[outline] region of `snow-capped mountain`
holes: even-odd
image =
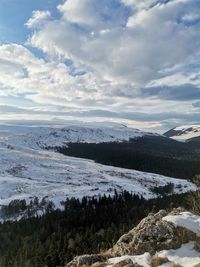
[[[69,142],[100,142],[121,141],[141,137],[147,134],[143,132],[120,125],[107,125],[101,126],[88,124],[79,126],[75,125],[60,127],[16,126],[17,125],[0,125],[0,206],[9,204],[12,200],[19,199],[25,199],[28,203],[35,197],[41,199],[45,197],[53,201],[56,207],[61,207],[61,201],[63,201],[68,197],[96,196],[100,194],[112,195],[115,190],[120,191],[126,190],[142,196],[146,198],[152,198],[158,196],[151,190],[155,187],[164,186],[170,183],[174,185],[174,193],[186,192],[192,190],[196,190],[196,186],[189,181],[167,177],[161,175],[114,167],[98,164],[91,160],[82,159],[65,156],[54,151],[43,149],[45,148],[65,145]]]
[[[200,125],[183,125],[185,126],[180,126],[172,129],[165,133],[164,135],[168,137],[172,138],[178,141],[200,141]]]
[[[0,140],[14,146],[23,146],[31,148],[38,148],[62,146],[68,143],[82,142],[91,143],[114,142],[129,141],[130,139],[137,138],[145,136],[155,136],[158,134],[144,132],[137,129],[131,128],[126,127],[125,125],[112,123],[78,123],[80,124],[72,123],[66,123],[65,126],[61,125],[47,125],[42,127],[35,124],[31,125],[4,124],[0,124]]]

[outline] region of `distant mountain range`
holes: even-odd
[[[164,134],[167,137],[169,137],[174,139],[178,141],[199,141],[200,143],[200,125],[183,125],[185,126],[180,126],[172,129],[168,131]]]

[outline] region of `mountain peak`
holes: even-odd
[[[164,134],[165,136],[169,137],[178,141],[200,141],[200,124],[195,124],[197,125],[185,125],[176,127],[168,131]]]

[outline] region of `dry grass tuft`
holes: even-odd
[[[162,264],[169,262],[168,258],[164,257],[157,256],[153,258],[150,263],[151,267],[156,267],[161,265]]]
[[[172,267],[183,267],[179,264],[173,263],[169,266]]]

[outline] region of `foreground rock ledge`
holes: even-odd
[[[130,258],[125,258],[121,256],[128,256],[141,255],[148,252],[152,257],[159,251],[174,249],[178,249],[184,244],[186,244],[192,241],[195,245],[196,250],[199,250],[200,245],[200,237],[194,232],[186,228],[181,226],[177,226],[169,221],[164,220],[162,219],[168,215],[177,215],[184,211],[182,208],[172,210],[172,212],[168,214],[165,210],[161,210],[155,214],[150,214],[145,218],[134,228],[126,234],[121,237],[114,246],[103,255],[86,255],[75,257],[71,262],[66,265],[66,267],[78,267],[85,266],[102,267],[106,266],[121,267],[137,267],[144,266],[132,262]],[[108,263],[109,259],[116,257],[122,257],[122,260],[114,264]],[[200,263],[200,256],[199,258],[199,265]]]

